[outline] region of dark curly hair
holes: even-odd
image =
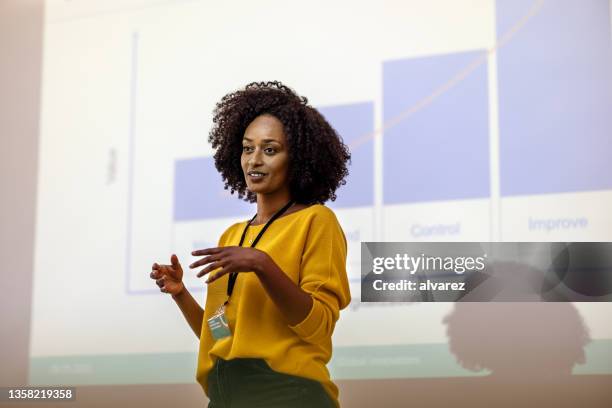
[[[336,199],[335,190],[346,183],[345,179],[348,174],[347,164],[351,158],[348,148],[334,129],[316,109],[309,105],[307,98],[297,95],[293,90],[279,82],[255,82],[248,84],[245,88],[226,95],[218,102],[214,111],[213,126],[208,139],[216,151],[214,157],[216,167],[222,176],[226,190],[230,189],[231,193],[237,192],[239,198],[249,202],[256,202],[256,194],[247,190],[247,186],[241,166],[242,142],[245,130],[254,119],[263,114],[273,115],[282,123],[288,146],[289,156],[288,182],[292,199],[299,203],[308,204],[321,203]]]

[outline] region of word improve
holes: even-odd
[[[373,258],[373,266],[372,271],[376,274],[381,274],[386,270],[404,270],[408,272],[412,275],[420,271],[444,271],[448,272],[452,271],[458,274],[462,274],[467,271],[481,271],[486,267],[484,262],[487,255],[476,257],[467,257],[455,256],[457,257],[426,256],[422,254],[419,256],[411,256],[407,254],[396,254],[395,257],[379,257]]]

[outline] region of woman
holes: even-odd
[[[257,213],[251,220],[233,224],[221,236],[218,247],[193,251],[192,255],[204,257],[191,264],[189,268],[202,268],[196,276],[207,277],[208,291],[203,311],[182,283],[183,270],[176,255],[171,255],[171,265],[153,265],[152,277],[163,292],[171,294],[200,341],[197,378],[210,399],[209,407],[338,407],[338,389],[331,381],[326,364],[331,358],[332,346],[331,337],[340,311],[350,303],[350,294],[346,270],[346,239],[334,213],[322,203],[335,199],[335,192],[348,174],[346,164],[350,158],[347,148],[327,121],[301,97],[279,82],[251,83],[243,89],[227,95],[217,104],[209,141],[216,150],[215,163],[225,182],[225,188],[237,193],[238,197],[257,204]]]

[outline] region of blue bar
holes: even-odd
[[[221,176],[215,167],[213,157],[176,160],[175,165],[174,210],[174,221],[194,221],[204,219],[224,217],[242,217],[256,212],[255,205],[238,199],[236,194],[231,195],[229,190],[224,190]]]
[[[346,179],[347,183],[339,188],[336,192],[337,198],[335,202],[330,201],[326,204],[333,208],[365,206],[373,205],[374,186],[373,141],[372,132],[373,134],[374,107],[373,102],[359,103],[318,108],[319,112],[323,115],[342,138],[349,148],[352,156],[349,168],[349,175]]]
[[[508,196],[612,189],[612,47],[610,25],[610,6],[608,0],[558,0],[547,2],[498,52],[501,195]],[[510,30],[532,5],[533,0],[497,0],[497,37]]]
[[[385,204],[424,202],[461,199],[488,198],[490,194],[487,64],[483,62],[468,75],[427,104],[385,131],[383,147],[384,164],[383,200]],[[421,103],[475,62],[484,56],[484,51],[475,51],[420,58],[414,58],[385,62],[383,66],[383,115],[385,124],[392,123],[397,116]]]

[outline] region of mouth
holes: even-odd
[[[268,174],[266,173],[265,173],[257,171],[248,171],[247,174],[251,180],[260,180]]]

